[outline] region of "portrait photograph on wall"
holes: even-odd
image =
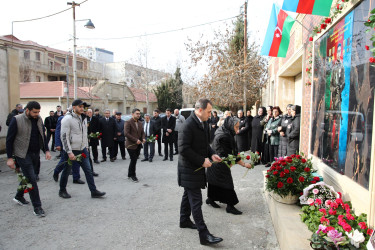
[[[371,53],[365,49],[365,45],[370,43],[371,36],[365,32],[366,28],[364,24],[368,19],[369,12],[364,10],[374,6],[375,0],[365,0],[356,7],[334,25],[314,43],[314,62],[311,139],[311,153],[322,160],[326,164],[339,173],[347,176],[362,186],[368,189],[371,157],[372,131],[374,103],[375,67],[370,65],[369,60]]]

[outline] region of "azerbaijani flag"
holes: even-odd
[[[288,11],[299,13],[316,15],[329,17],[327,16],[329,16],[333,0],[284,0],[282,8],[283,10]]]
[[[290,38],[290,32],[295,20],[289,16],[286,12],[282,10],[274,3],[272,9],[271,15],[267,30],[266,36],[260,54],[275,57],[286,57],[287,51],[289,46]]]

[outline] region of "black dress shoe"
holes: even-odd
[[[206,204],[210,205],[215,208],[220,208],[220,207],[216,202],[209,198],[206,199]]]
[[[126,160],[126,157],[122,157],[122,160]]]
[[[59,191],[59,196],[65,199],[71,198],[71,195],[68,194],[66,190],[62,191]]]
[[[267,168],[271,166],[270,162],[269,164],[268,162],[265,166],[265,168]]]
[[[106,193],[105,192],[101,192],[97,190],[91,192],[91,197],[94,198],[99,198],[105,195]]]
[[[241,215],[242,213],[242,212],[238,210],[234,207],[235,206],[227,205],[226,212],[229,213],[236,215]]]
[[[179,152],[176,152],[172,155],[177,155],[178,153]]]
[[[59,174],[55,174],[54,172],[53,177],[54,181],[57,182],[58,182],[58,180]]]
[[[78,184],[85,184],[85,182],[79,179],[77,180],[73,180],[73,183]]]
[[[173,158],[171,158],[170,161],[173,161]]]
[[[159,153],[159,156],[163,157],[163,154]]]
[[[101,160],[101,162],[106,162],[106,159],[102,159],[104,160]]]
[[[189,219],[188,221],[182,222],[180,222],[180,228],[184,228],[197,229],[196,225],[191,221]]]
[[[149,160],[146,158],[144,159],[142,159],[141,162],[144,162]]]
[[[111,161],[109,162],[114,162],[116,160],[113,158],[109,160]]]
[[[167,161],[169,159],[165,158],[164,157],[163,161]]]
[[[94,163],[99,164],[101,163],[97,160],[94,160]]]
[[[100,175],[95,172],[93,172],[92,175],[96,177]]]
[[[149,158],[149,162],[152,162],[154,160],[150,159]]]
[[[207,245],[216,244],[224,240],[222,238],[216,237],[211,234],[208,234],[204,236],[200,236],[200,241],[201,245]]]

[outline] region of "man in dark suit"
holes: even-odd
[[[136,166],[137,160],[139,156],[142,145],[142,143],[145,143],[145,136],[142,124],[139,120],[140,116],[140,110],[136,108],[132,110],[132,118],[125,123],[125,128],[124,128],[126,140],[126,144],[125,145],[128,151],[131,160],[129,166],[128,174],[128,178],[134,182],[138,182],[138,178],[136,176]]]
[[[143,127],[145,134],[145,139],[146,141],[144,145],[144,159],[140,161],[143,161],[141,162],[147,161],[152,162],[154,156],[155,146],[155,142],[147,142],[147,140],[152,134],[152,136],[156,136],[155,133],[155,128],[154,123],[151,119],[150,115],[148,114],[147,113],[144,117]],[[150,153],[149,155],[149,151],[150,149]]]
[[[55,132],[56,128],[57,120],[54,115],[54,112],[52,111],[50,111],[50,116],[45,118],[44,124],[47,132],[47,142],[48,144],[52,135],[52,140],[51,151],[55,152],[54,145],[55,147]]]
[[[158,135],[158,141],[157,139],[158,145],[158,152],[159,156],[163,156],[161,152],[161,146],[162,142],[161,133],[161,117],[159,116],[160,112],[160,111],[156,109],[156,110],[153,111],[153,115],[152,120],[154,122],[155,126],[155,136]]]
[[[93,113],[91,109],[88,109],[87,114],[88,133],[88,134],[95,133],[99,132],[99,121],[98,117],[94,116],[93,117]],[[94,162],[98,164],[99,164],[98,157],[98,152],[97,147],[99,144],[99,139],[93,138],[89,138],[89,146],[91,147],[93,155]]]
[[[207,99],[199,99],[195,105],[195,110],[193,114],[189,116],[182,127],[179,131],[178,142],[179,151],[178,170],[178,182],[179,186],[184,187],[184,193],[182,197],[180,212],[180,228],[186,228],[197,229],[199,233],[200,243],[203,245],[215,244],[220,242],[224,239],[213,236],[208,230],[203,218],[202,209],[202,196],[201,189],[206,188],[206,183],[205,168],[211,167],[212,164],[210,160],[220,162],[221,158],[215,154],[209,144],[209,129],[207,121],[209,119],[212,109],[212,103]],[[196,224],[190,220],[191,213]],[[204,167],[197,171],[200,167]]]
[[[114,141],[116,137],[117,132],[117,128],[115,120],[111,117],[110,116],[110,110],[105,110],[104,115],[104,117],[99,120],[99,132],[102,133],[101,139],[102,155],[103,159],[102,162],[105,162],[107,157],[106,152],[106,148],[108,147],[109,148],[110,156],[110,161],[113,162],[115,161],[113,149],[114,145]]]
[[[126,159],[125,144],[125,138],[124,131],[125,121],[121,119],[122,112],[116,112],[116,116],[115,114],[116,120],[117,132],[115,141],[114,142],[114,157],[117,158],[118,153],[118,149],[120,146],[120,151],[122,159],[124,160]]]
[[[173,135],[175,129],[176,123],[176,118],[170,114],[172,112],[170,108],[167,109],[166,110],[166,116],[161,119],[161,121],[163,132],[163,136],[162,141],[164,144],[164,157],[163,161],[169,160],[168,159],[168,145],[169,147],[169,153],[170,161],[173,161],[173,144],[174,140]]]

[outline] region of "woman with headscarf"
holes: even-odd
[[[236,215],[243,214],[233,206],[239,202],[235,191],[230,168],[224,163],[217,163],[207,169],[208,193],[207,191],[208,196],[206,203],[215,208],[219,208],[220,207],[215,201],[227,204],[227,208],[226,209],[227,213],[231,213]],[[216,131],[213,143],[213,148],[218,155],[222,158],[226,157],[230,154],[237,155],[236,143],[235,142],[234,137],[239,129],[239,118],[227,117],[224,121],[223,125]],[[239,157],[236,162],[236,163],[247,168],[251,168],[250,163],[244,163]]]
[[[301,107],[297,105],[293,105],[291,108],[291,113],[292,117],[291,120],[291,124],[288,125],[286,131],[286,135],[288,139],[287,154],[289,155],[296,154],[299,150],[299,146],[300,126],[300,117]]]
[[[261,124],[261,122],[264,118],[266,114],[266,108],[264,107],[259,107],[257,116],[253,117],[251,124],[251,129],[252,133],[251,140],[251,151],[255,153],[256,151],[260,154],[264,153],[263,152],[263,135],[264,125]]]

